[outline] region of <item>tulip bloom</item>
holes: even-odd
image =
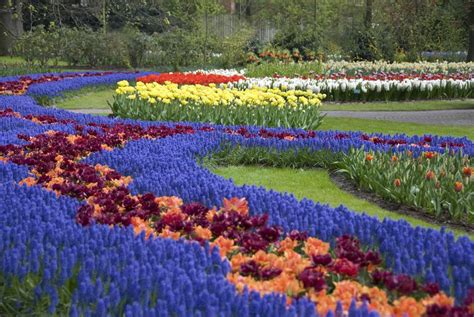
[[[456,183],[455,181],[454,187],[456,192],[461,192],[463,189],[463,183],[458,181]]]

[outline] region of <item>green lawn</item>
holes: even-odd
[[[3,64],[14,64],[25,63],[25,61],[23,58],[15,56],[0,56],[0,63]]]
[[[67,95],[65,99],[58,99],[54,101],[56,107],[66,109],[103,109],[108,110],[110,109],[106,101],[112,101],[112,97],[115,93],[113,87],[108,87],[105,89],[101,89],[84,91],[84,90],[80,93],[75,93],[71,95]]]
[[[23,64],[27,62],[21,57],[15,56],[14,56],[0,56],[0,64]],[[66,66],[67,64],[66,62],[60,61],[58,62],[58,66]],[[55,66],[53,61],[51,59],[48,63],[48,66]]]
[[[323,123],[320,128],[322,130],[338,130],[363,131],[369,133],[373,133],[380,132],[388,134],[403,133],[410,135],[421,135],[426,134],[445,135],[461,137],[465,136],[474,141],[474,127],[464,126],[456,126],[434,125],[400,122],[351,118],[325,117]]]
[[[474,99],[468,99],[464,100],[441,100],[423,101],[391,102],[381,102],[359,103],[323,103],[322,110],[333,111],[419,111],[438,110],[461,109],[474,109]]]
[[[380,218],[403,219],[415,226],[421,226],[439,229],[440,226],[425,222],[416,218],[398,214],[384,209],[363,199],[360,199],[346,192],[339,189],[331,180],[327,170],[321,169],[312,169],[308,170],[285,168],[274,168],[255,166],[230,166],[228,167],[219,167],[211,169],[213,172],[226,178],[232,178],[237,185],[241,185],[245,184],[261,186],[281,192],[293,193],[298,199],[307,198],[336,207],[342,204],[352,210]],[[453,230],[455,234],[459,235],[466,234],[461,231]],[[469,236],[474,239],[474,234]]]

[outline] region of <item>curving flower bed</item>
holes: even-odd
[[[22,95],[27,93],[30,95],[45,95],[51,97],[58,96],[59,92],[67,90],[75,90],[88,85],[111,84],[121,79],[132,79],[138,74],[135,72],[124,73],[104,72],[85,72],[81,73],[68,73],[46,74],[38,74],[27,76],[15,76],[3,78],[0,78],[0,95]]]
[[[344,311],[351,316],[387,315],[434,316],[446,315],[469,316],[473,313],[474,293],[468,291],[474,284],[474,244],[466,237],[455,239],[451,233],[429,229],[413,228],[404,221],[379,220],[352,212],[341,206],[335,209],[306,200],[298,201],[291,195],[277,193],[252,186],[239,187],[202,167],[196,160],[220,150],[223,144],[251,145],[280,150],[304,148],[337,152],[363,147],[374,152],[409,149],[415,154],[444,152],[447,144],[461,144],[465,154],[472,155],[474,146],[470,140],[434,136],[428,142],[425,137],[387,136],[366,137],[361,133],[317,132],[294,130],[228,127],[199,124],[182,125],[101,118],[38,107],[32,98],[25,96],[7,97],[0,97],[0,158],[0,191],[3,203],[0,207],[0,273],[5,285],[29,289],[32,299],[20,292],[14,305],[7,308],[29,315],[42,309],[68,314],[125,315],[288,315],[340,314]]]
[[[367,74],[380,72],[387,73],[404,73],[427,74],[439,73],[443,74],[460,73],[472,73],[474,69],[474,63],[472,62],[416,62],[399,62],[377,61],[359,61],[355,62],[349,61],[334,61],[330,60],[326,62],[314,61],[294,63],[264,63],[255,67],[250,66],[254,73],[265,74],[264,76],[271,76],[275,74],[294,77],[314,75],[315,72],[326,74],[343,73],[350,75],[359,74]],[[273,72],[268,73],[269,69]]]
[[[229,81],[235,81],[239,78],[216,75],[192,74],[181,74],[176,78],[177,82],[173,83],[168,80],[175,78],[175,74],[171,76],[161,74],[137,78],[137,86],[132,86],[126,81],[119,81],[111,108],[113,113],[117,117],[150,120],[179,122],[183,121],[202,122],[230,125],[254,125],[276,127],[297,127],[307,129],[316,129],[321,124],[322,118],[319,111],[321,100],[326,96],[308,91],[299,90],[283,91],[277,88],[273,89],[248,87],[242,90],[226,88],[233,83],[216,85],[216,82],[223,82],[222,76]],[[190,85],[181,83],[191,82],[190,77],[201,84]],[[162,85],[161,75],[167,78]],[[156,79],[160,82],[148,82]]]

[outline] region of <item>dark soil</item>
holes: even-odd
[[[330,175],[332,181],[341,189],[359,198],[364,199],[372,203],[376,204],[382,208],[399,214],[411,216],[427,222],[463,231],[470,234],[474,233],[474,224],[463,223],[455,221],[446,217],[436,217],[428,213],[427,211],[389,201],[371,192],[362,191],[349,179],[345,176],[339,173],[331,172]]]

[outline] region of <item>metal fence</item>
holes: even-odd
[[[213,32],[219,37],[222,38],[230,36],[235,33],[240,31],[243,28],[250,25],[255,29],[256,33],[256,37],[258,41],[262,43],[266,43],[272,41],[275,36],[276,32],[275,26],[271,23],[267,21],[259,21],[251,23],[243,20],[237,15],[227,14],[222,15],[212,16],[207,18],[208,28]]]

